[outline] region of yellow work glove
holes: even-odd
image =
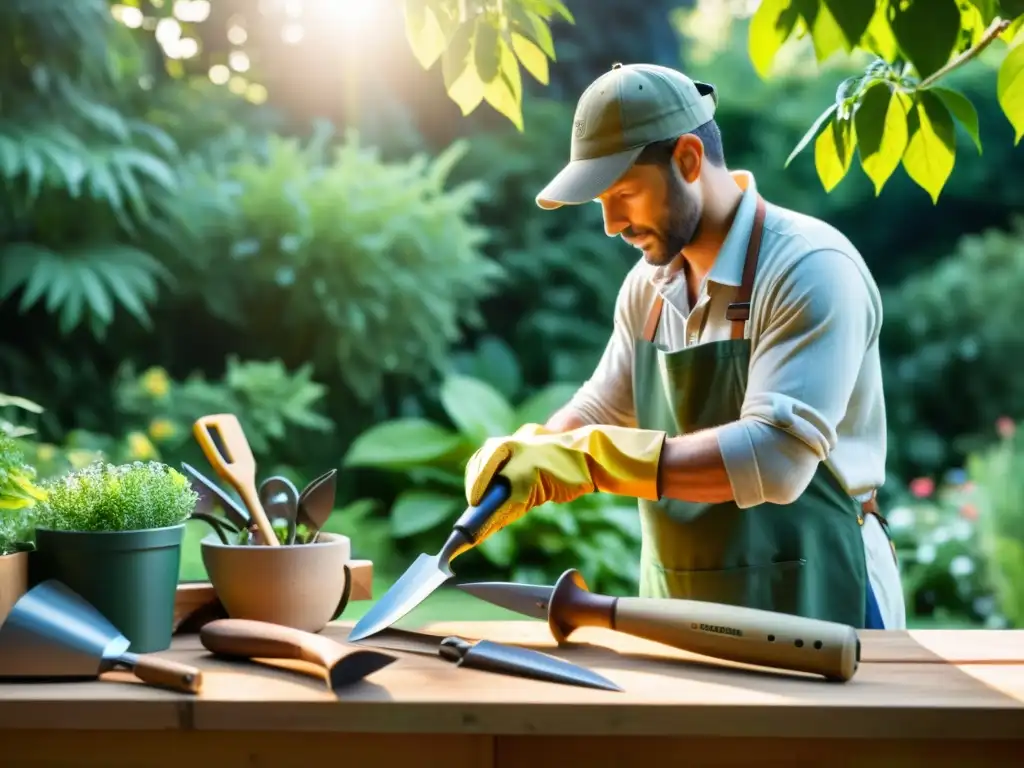
[[[472,506],[479,505],[496,474],[501,474],[511,485],[510,498],[477,537],[480,541],[523,516],[531,509],[548,502],[566,503],[591,492],[602,492],[651,500],[658,500],[658,469],[666,432],[609,426],[587,426],[555,434],[536,424],[526,424],[509,437],[490,438],[471,458],[466,468],[465,483],[467,502]]]

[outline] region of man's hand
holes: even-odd
[[[554,433],[537,424],[526,424],[510,437],[490,438],[469,460],[465,476],[466,501],[474,507],[479,504],[498,472],[511,483],[510,497],[491,525],[479,535],[480,541],[520,518],[533,508],[548,502],[567,503],[586,494],[597,491],[652,500],[658,500],[658,467],[666,434],[662,432],[610,426],[589,425],[566,432]]]

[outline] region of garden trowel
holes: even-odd
[[[505,478],[498,476],[478,506],[468,508],[454,524],[452,533],[437,555],[421,554],[399,579],[354,627],[347,640],[356,642],[389,627],[417,606],[446,581],[454,576],[450,566],[451,561],[461,553],[476,546],[480,539],[481,532],[485,531],[510,494],[510,486]]]
[[[829,680],[845,682],[854,676],[860,662],[860,643],[856,628],[845,624],[726,604],[694,600],[662,598],[616,597],[591,593],[578,570],[569,569],[559,578],[554,587],[500,582],[459,584],[459,589],[492,603],[531,617],[546,620],[555,640],[562,645],[576,629],[586,626],[601,627],[709,657],[772,668],[820,675]]]
[[[0,628],[0,679],[44,679],[87,680],[120,667],[129,668],[142,682],[186,693],[198,693],[203,682],[200,669],[152,654],[128,653],[129,641],[95,607],[60,581],[50,579],[40,583],[19,599]]]

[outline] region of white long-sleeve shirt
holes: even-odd
[[[739,420],[718,428],[718,441],[737,505],[744,509],[765,502],[787,504],[802,494],[820,462],[825,462],[851,496],[863,498],[884,482],[887,432],[878,342],[882,319],[880,291],[857,250],[846,237],[827,223],[769,203],[746,333],[753,343],[747,388]],[[625,278],[617,300],[611,337],[595,371],[569,404],[587,422],[636,426],[632,392],[633,341],[642,337],[643,327],[657,292],[665,297],[656,341],[673,352],[689,345],[731,338],[731,323],[724,316],[740,285],[746,249],[754,218],[756,183],[751,173],[736,170],[733,177],[746,190],[734,222],[693,307],[689,307],[685,279],[662,284],[665,271],[640,260]],[[705,313],[709,315],[701,339],[696,338]]]

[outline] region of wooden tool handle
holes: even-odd
[[[250,517],[257,526],[265,545],[279,546],[280,542],[275,535],[258,497],[255,480],[255,460],[240,423],[234,414],[212,414],[200,417],[193,425],[193,433],[207,459],[221,477],[231,483],[242,498],[249,512]],[[211,433],[216,431],[224,451],[223,455]]]
[[[615,605],[614,629],[622,632],[711,657],[785,670],[819,674],[831,680],[846,681],[857,671],[860,653],[858,633],[852,626],[779,613],[715,603],[676,599],[619,598]]]
[[[204,625],[200,630],[200,640],[205,648],[215,654],[245,658],[292,659],[305,661],[329,669],[344,653],[344,647],[329,638],[301,630],[266,622],[241,619],[219,619]]]
[[[164,687],[184,693],[198,693],[202,685],[202,672],[198,668],[149,653],[135,657],[132,670],[136,677],[148,684]]]

